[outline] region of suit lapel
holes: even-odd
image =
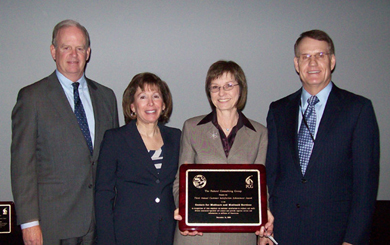
[[[80,129],[76,118],[72,110],[68,100],[58,79],[54,71],[48,78],[48,91],[47,95],[51,103],[50,104],[56,109],[57,113],[61,118],[59,120],[63,121],[65,125],[70,128],[70,130],[75,138],[77,142],[84,142],[85,140],[83,135]],[[86,150],[90,151],[89,150],[87,144],[85,143]]]
[[[253,142],[253,136],[256,136],[256,132],[249,128],[244,125],[243,126],[243,127],[237,131],[237,134],[234,140],[234,142],[231,148],[227,159],[229,164],[230,163],[238,163],[233,159],[237,159],[237,156],[242,156],[242,149],[252,149],[253,147],[254,146],[250,146]],[[225,157],[225,153],[222,147],[222,145],[221,140],[219,140],[219,144],[221,147],[224,158]],[[246,162],[249,164],[252,162]]]
[[[160,177],[162,178],[171,172],[171,170],[177,167],[172,164],[171,165],[171,159],[175,158],[174,157],[173,153],[174,154],[173,150],[174,150],[173,140],[166,127],[162,125],[159,125],[160,130],[163,140],[164,144],[163,149],[163,156],[162,167],[160,171]]]
[[[204,131],[206,135],[202,137],[209,142],[211,148],[215,149],[214,153],[215,152],[218,156],[216,156],[218,160],[219,159],[226,159],[225,151],[224,151],[219,133],[219,131],[214,125],[211,121],[204,125],[206,126],[205,131]],[[213,140],[208,140],[211,138]]]
[[[318,131],[312,153],[306,172],[308,172],[315,164],[318,157],[323,151],[326,146],[324,142],[326,142],[326,138],[330,129],[333,127],[334,120],[338,117],[341,110],[342,99],[342,95],[340,94],[340,90],[334,84],[332,90],[329,95],[325,109],[319,125]]]
[[[102,104],[103,104],[100,100],[104,97],[100,96],[99,97],[99,92],[96,86],[87,77],[86,80],[88,85],[88,89],[90,96],[92,104],[94,117],[95,125],[94,147],[94,149],[101,147],[99,146],[101,145],[97,144],[98,140],[103,138],[103,133],[104,135],[106,129],[102,128],[101,120],[105,119],[101,117],[105,114],[102,111]],[[93,158],[96,159],[98,158],[98,152],[100,151],[94,150],[93,154]]]
[[[152,175],[157,176],[157,172],[152,161],[148,151],[136,126],[136,122],[137,121],[133,120],[126,126],[128,128],[127,129],[124,136],[129,148],[129,152],[132,158],[136,158],[136,164],[140,164],[148,170]],[[164,157],[165,159],[165,154]]]
[[[286,139],[288,140],[288,144],[291,156],[292,156],[293,160],[294,163],[299,171],[301,171],[298,152],[298,139],[297,135],[298,127],[298,120],[300,101],[301,94],[302,90],[301,89],[295,93],[291,96],[290,100],[286,106],[284,127],[286,130]]]

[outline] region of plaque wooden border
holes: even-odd
[[[184,164],[180,166],[179,179],[180,186],[179,187],[179,212],[183,219],[179,223],[179,229],[182,231],[217,232],[254,232],[260,229],[260,227],[267,222],[267,202],[266,179],[265,166],[260,164]],[[187,195],[188,186],[190,181],[187,176],[191,171],[195,172],[199,171],[220,172],[236,172],[255,171],[258,173],[256,177],[251,180],[255,181],[259,181],[258,186],[259,195],[257,199],[259,203],[255,206],[259,210],[255,212],[259,214],[258,223],[232,223],[226,222],[222,224],[217,222],[189,222],[187,218],[189,207],[188,203],[190,198]],[[193,183],[192,179],[190,183]]]

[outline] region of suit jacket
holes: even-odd
[[[313,244],[340,245],[344,241],[354,244],[368,244],[369,235],[373,212],[377,193],[379,169],[379,136],[377,123],[371,102],[367,99],[338,88],[334,85],[330,94],[319,126],[317,135],[305,175],[301,174],[297,145],[298,117],[302,89],[270,105],[267,121],[267,125],[269,132],[269,142],[266,163],[270,208],[275,218],[274,229],[275,239],[281,244]]]
[[[267,145],[267,129],[262,125],[255,121],[249,120],[255,129],[255,131],[245,126],[238,130],[232,147],[229,153],[228,157],[226,157],[217,128],[210,122],[198,125],[198,123],[206,116],[199,116],[187,120],[184,124],[181,142],[179,165],[186,163],[219,163],[223,164],[230,163],[261,164],[265,165],[265,160]],[[176,231],[174,244],[181,245],[203,245],[230,244],[241,245],[256,244],[256,235],[253,233],[204,233],[203,236],[182,236],[177,228]],[[178,207],[179,187],[179,176],[177,173],[173,190],[176,203],[176,207]]]
[[[164,142],[162,167],[158,173],[138,131],[135,120],[120,128],[107,131],[104,137],[98,167],[96,185],[96,212],[98,244],[162,244],[171,245],[173,241],[174,228],[176,223],[173,217],[175,207],[172,192],[172,187],[178,165],[181,131],[177,129],[159,125],[160,131]]]
[[[101,140],[105,131],[111,128],[118,127],[118,119],[116,98],[112,90],[86,78],[93,107],[95,122],[94,156],[91,156],[87,145],[78,123],[55,72],[51,75],[39,81],[20,90],[16,104],[12,112],[11,176],[12,188],[18,220],[18,224],[26,223],[35,220],[39,220],[43,234],[44,244],[50,244],[51,239],[58,239],[83,236],[88,230],[94,217],[93,208],[94,181]]]

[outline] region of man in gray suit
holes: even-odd
[[[94,233],[95,227],[93,204],[96,165],[101,141],[106,130],[111,128],[118,127],[118,117],[116,99],[112,90],[97,83],[85,77],[83,73],[91,51],[90,46],[89,34],[85,28],[77,22],[72,20],[64,20],[55,26],[50,50],[57,69],[49,76],[20,90],[12,115],[11,175],[12,187],[18,222],[21,226],[25,244],[92,244],[95,237]]]

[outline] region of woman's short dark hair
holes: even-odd
[[[328,49],[329,53],[334,55],[335,53],[335,48],[332,40],[329,35],[325,32],[321,30],[311,30],[309,31],[303,32],[300,36],[296,41],[294,45],[294,52],[296,57],[298,57],[299,56],[298,51],[298,47],[301,41],[306,37],[311,38],[318,41],[323,41],[327,42],[328,46]]]
[[[235,79],[238,83],[240,88],[240,95],[236,105],[236,108],[241,111],[244,109],[246,103],[247,97],[247,83],[245,75],[242,69],[238,64],[233,61],[220,60],[212,64],[209,69],[206,76],[205,87],[206,94],[210,105],[213,110],[216,108],[212,101],[209,89],[212,81],[219,78],[221,76],[226,73],[230,73]]]
[[[158,120],[159,122],[166,123],[168,122],[171,115],[173,106],[172,101],[172,96],[169,89],[168,85],[163,81],[156,75],[148,72],[135,75],[125,90],[123,96],[122,104],[125,121],[126,125],[132,120],[136,119],[135,113],[131,110],[131,106],[134,102],[134,95],[139,87],[143,92],[147,86],[157,90],[161,93],[165,107],[160,116]]]

